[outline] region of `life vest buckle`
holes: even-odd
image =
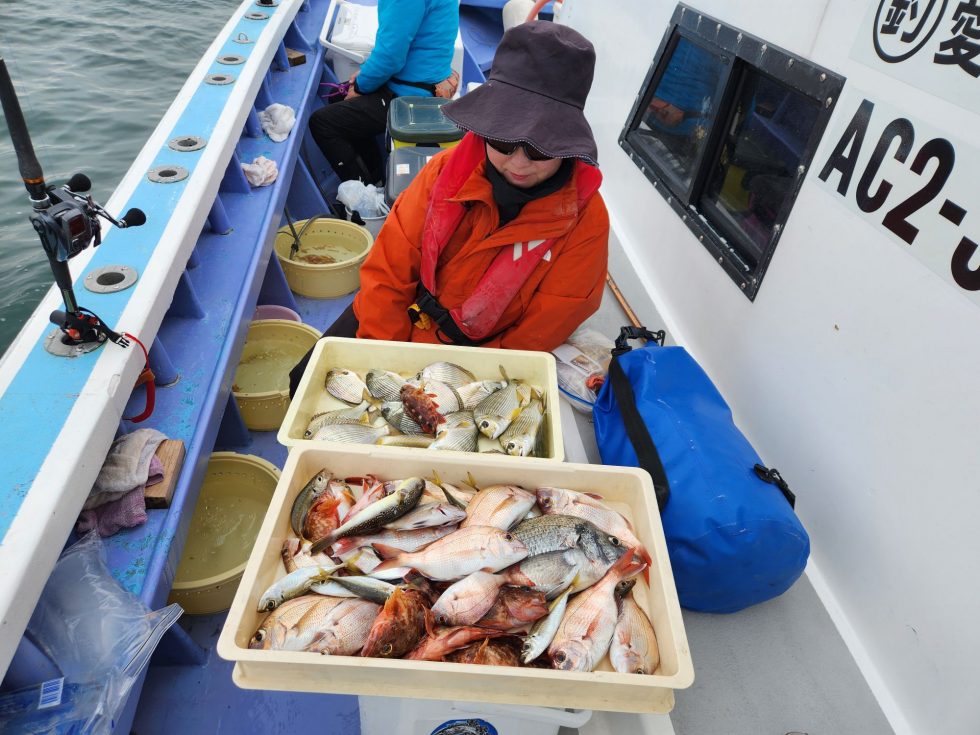
[[[432,322],[428,314],[423,312],[417,303],[413,303],[407,310],[408,315],[413,325],[422,330],[427,330],[431,328]]]

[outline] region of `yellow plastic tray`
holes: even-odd
[[[406,698],[472,701],[610,711],[665,713],[674,707],[674,690],[692,685],[694,673],[652,484],[647,473],[633,468],[523,461],[519,458],[437,453],[359,446],[331,449],[305,446],[291,451],[216,647],[220,656],[235,663],[233,679],[240,688],[394,696]],[[257,600],[271,583],[285,574],[280,557],[282,542],[291,534],[289,514],[294,499],[306,482],[323,466],[339,477],[374,473],[386,479],[430,475],[434,468],[446,482],[460,482],[471,471],[479,484],[515,483],[529,489],[549,485],[602,493],[608,503],[632,520],[636,534],[653,557],[649,588],[640,579],[633,594],[653,623],[660,647],[661,665],[656,675],[622,674],[607,670],[581,674],[562,671],[324,655],[301,652],[250,650],[247,644],[265,614],[256,612]]]
[[[313,445],[320,446],[351,447],[355,445],[307,440],[303,436],[314,414],[348,406],[325,391],[326,374],[333,368],[342,367],[356,371],[363,381],[368,370],[375,368],[391,370],[406,375],[415,374],[427,365],[437,361],[449,361],[469,370],[479,379],[501,379],[498,366],[502,366],[510,377],[527,381],[544,392],[545,418],[542,459],[564,460],[555,359],[550,353],[538,352],[325,337],[318,342],[296,393],[287,411],[278,434],[279,442],[288,447]],[[480,447],[499,447],[499,442],[480,437]],[[411,449],[426,454],[443,454],[445,450]],[[477,453],[451,452],[471,457]],[[523,461],[541,458],[516,458]]]

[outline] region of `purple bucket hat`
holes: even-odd
[[[458,126],[483,137],[512,142],[523,141],[556,158],[580,158],[597,165],[597,150],[592,131],[584,115],[583,108],[593,80],[595,60],[594,47],[586,38],[570,27],[547,21],[532,21],[513,27],[505,33],[496,51],[487,81],[473,91],[442,107],[444,114]]]

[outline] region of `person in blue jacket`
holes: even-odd
[[[373,50],[358,72],[350,79],[352,83],[345,99],[323,107],[312,114],[309,123],[312,136],[341,181],[358,179],[366,183],[377,183],[383,179],[383,163],[376,137],[386,130],[389,101],[395,96],[412,95],[452,97],[459,80],[450,67],[459,26],[459,0],[378,0],[378,29]]]

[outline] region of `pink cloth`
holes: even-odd
[[[145,487],[161,482],[164,475],[164,467],[160,459],[155,454],[149,462],[149,472],[145,485],[140,485],[117,499],[89,510],[83,510],[78,519],[76,529],[80,534],[96,529],[101,537],[108,537],[125,528],[131,528],[144,524],[147,519],[144,497]]]
[[[96,529],[101,537],[107,537],[113,535],[122,529],[142,525],[147,519],[144,497],[144,486],[139,486],[121,497],[90,510],[83,510],[79,517],[76,528],[79,533],[84,533]]]

